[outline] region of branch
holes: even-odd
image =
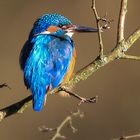
[[[124,40],[124,29],[125,19],[127,11],[127,0],[122,0],[121,2],[121,6],[120,11],[118,25],[118,32],[117,39],[117,43],[122,42],[120,41]]]
[[[123,136],[119,138],[113,139],[114,140],[126,140],[135,138],[139,138],[140,136],[140,134],[137,134],[135,135]]]
[[[81,105],[81,103],[96,103],[98,98],[98,96],[87,98],[82,97],[77,94],[74,93],[65,89],[60,87],[60,91],[63,91],[76,98],[80,100],[80,101],[78,105]]]
[[[4,84],[0,84],[0,88],[4,88],[5,87],[11,89],[6,83],[2,83]]]
[[[122,57],[120,58],[125,59],[136,60],[140,60],[140,56],[125,55],[126,54],[122,55]]]
[[[78,83],[83,80],[85,80],[93,74],[98,70],[104,66],[117,59],[121,59],[124,55],[124,51],[125,52],[130,48],[131,48],[136,41],[140,38],[140,29],[136,29],[138,30],[136,31],[125,40],[126,39],[121,40],[121,42],[118,42],[116,46],[114,46],[113,50],[106,55],[101,56],[102,53],[100,53],[100,54],[97,58],[74,74],[68,82],[61,85],[55,89],[47,93],[47,95],[53,94],[59,92],[60,88],[67,90],[69,90],[69,87],[75,86]],[[6,117],[13,115],[11,114],[19,113],[23,113],[23,112],[27,107],[31,106],[31,104],[32,96],[28,96],[27,98],[23,99],[20,101],[16,103],[6,107],[0,110],[0,121],[1,121]],[[126,7],[127,3],[127,0],[122,0],[121,9],[125,9],[123,8]],[[119,32],[123,32],[124,30],[123,28],[123,30],[119,28],[120,29]],[[122,25],[125,23],[120,20],[122,24],[121,25]],[[93,9],[94,9],[95,4],[94,6],[92,3]],[[102,40],[100,37],[100,41],[102,42]],[[92,1],[94,4],[95,0],[94,1],[92,0]],[[124,6],[123,2],[124,3],[125,1],[125,6]],[[119,18],[122,19],[123,19],[124,22],[124,18]],[[119,38],[121,37],[118,34]],[[123,35],[122,33],[121,36]],[[98,27],[100,27],[99,25]],[[118,26],[120,27],[122,26]],[[94,13],[94,10],[93,11]],[[100,28],[99,29],[100,31]]]
[[[118,56],[119,58],[128,59],[129,56],[129,59],[134,59],[138,60],[139,58],[138,57],[140,56],[136,56],[126,55],[123,53],[125,52],[132,47],[135,42],[140,38],[140,28],[139,28],[127,38],[125,42],[124,39],[122,42],[117,45],[116,49],[117,49],[121,50],[118,52]]]
[[[29,96],[16,103],[6,107],[0,110],[0,121],[4,120],[3,119],[16,113],[23,113],[23,112],[27,107],[31,106],[31,102],[32,96]]]
[[[96,0],[92,0],[92,4],[91,9],[92,9],[96,19],[96,22],[98,30],[99,46],[100,45],[99,55],[102,59],[103,53],[103,44],[101,32],[102,32],[101,28],[100,23],[101,18],[99,17],[96,9]]]
[[[73,119],[77,117],[82,118],[84,117],[84,113],[79,110],[76,112],[70,114],[72,115],[67,116],[60,124],[57,128],[48,128],[44,126],[41,128],[38,129],[42,132],[50,132],[54,131],[55,133],[53,137],[52,136],[51,140],[56,140],[58,138],[65,139],[66,137],[61,134],[62,129],[68,124],[70,125],[70,129],[71,128],[73,133],[74,133],[78,130],[73,126],[72,121]]]
[[[124,44],[123,48],[124,46],[123,51],[124,52],[128,50],[128,49],[132,47],[135,42],[140,38],[140,26],[136,31],[129,36],[125,42],[127,44]]]

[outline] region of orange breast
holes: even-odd
[[[75,66],[76,56],[76,52],[75,48],[74,48],[72,57],[67,71],[62,81],[62,83],[67,82],[70,78],[71,77]]]

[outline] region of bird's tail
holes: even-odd
[[[35,94],[33,91],[33,109],[38,112],[42,110],[44,103],[46,91],[46,88],[42,88],[42,86],[40,89],[40,86],[37,90],[36,88]]]

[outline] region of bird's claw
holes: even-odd
[[[96,97],[86,98],[81,98],[81,101],[77,104],[80,105],[83,103],[96,103],[98,99],[98,96],[94,96]]]

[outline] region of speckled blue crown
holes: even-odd
[[[49,27],[51,25],[57,26],[61,25],[64,26],[62,25],[67,25],[72,24],[70,20],[63,16],[59,14],[53,13],[55,14],[45,14],[43,15],[39,18],[38,18],[34,24],[33,28],[31,32],[31,35],[37,34],[46,30],[48,26]]]

